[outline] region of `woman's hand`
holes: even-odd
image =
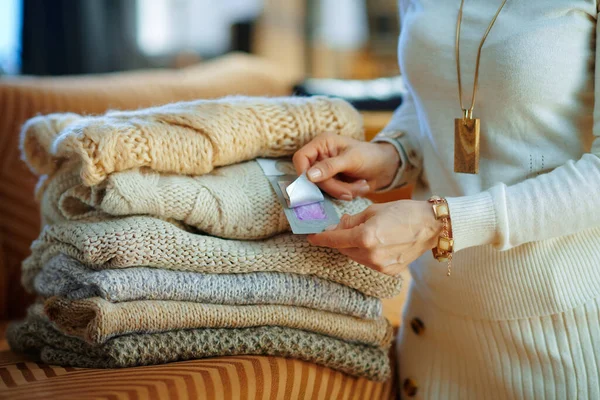
[[[386,274],[395,276],[425,252],[431,249],[437,245],[437,239],[442,229],[442,223],[434,217],[431,204],[425,201],[402,200],[388,203],[372,205],[362,212],[353,216],[343,215],[339,224],[330,230],[308,237],[309,242],[314,245],[326,247],[336,248],[353,260],[359,263]]]
[[[399,167],[400,159],[396,149],[389,143],[370,143],[326,133],[318,136],[295,153],[292,161],[299,175],[307,170],[307,175],[310,180],[318,184],[320,188],[332,196],[344,200],[351,200],[357,196],[363,196],[369,192],[389,185]]]

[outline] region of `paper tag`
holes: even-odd
[[[256,161],[259,165],[263,171],[266,176],[274,176],[291,175],[296,176],[295,168],[293,167],[293,163],[288,159],[275,159],[257,158]]]
[[[307,234],[323,232],[326,227],[339,223],[339,217],[330,199],[321,192],[317,185],[309,181],[305,174],[297,176],[291,160],[287,159],[256,159],[275,191],[294,234]]]
[[[305,172],[286,188],[286,192],[288,195],[289,201],[292,208],[319,202],[324,201],[324,197],[318,186],[314,183],[308,180]]]

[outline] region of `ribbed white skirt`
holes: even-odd
[[[600,297],[573,309],[559,314],[533,318],[496,321],[471,319],[446,312],[427,300],[412,283],[403,316],[402,328],[399,334],[397,347],[399,364],[400,388],[403,398],[438,399],[600,399]]]

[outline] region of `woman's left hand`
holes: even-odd
[[[311,235],[307,238],[312,245],[335,248],[356,262],[386,274],[396,276],[406,267],[424,253],[437,245],[437,239],[442,229],[442,223],[435,219],[431,204],[425,201],[402,200],[393,202],[372,205],[362,212],[355,215],[343,215],[338,225],[322,233]]]

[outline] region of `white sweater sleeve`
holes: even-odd
[[[590,153],[586,153],[577,161],[572,160],[548,173],[511,186],[501,184],[476,195],[448,198],[455,244],[454,251],[474,246],[490,244],[501,250],[509,249],[525,243],[553,238],[600,226],[600,52],[597,46],[596,54],[595,85],[595,100],[593,132],[594,138]],[[597,40],[600,32],[599,23],[596,28]]]
[[[391,184],[379,191],[383,192],[415,182],[422,169],[422,154],[419,142],[420,131],[418,118],[414,103],[411,95],[408,91],[403,97],[402,103],[395,111],[390,122],[372,141],[375,142],[386,142],[394,145],[400,156],[400,166]]]

